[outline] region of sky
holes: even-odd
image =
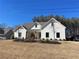
[[[9,26],[13,26],[25,23],[32,22],[32,18],[35,16],[45,15],[45,16],[49,15],[53,15],[51,14],[56,15],[60,15],[64,16],[68,18],[73,17],[79,17],[79,0],[0,0],[0,24],[4,24],[2,23],[9,25]]]

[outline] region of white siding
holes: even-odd
[[[54,39],[53,33],[54,35],[53,28],[51,25],[51,24],[52,23],[48,24],[45,28],[41,30],[41,38],[49,39],[53,38],[51,39]],[[46,32],[49,32],[49,38],[46,38]]]
[[[62,39],[66,39],[65,36],[65,27],[60,23],[56,23],[54,24],[55,32],[55,39],[58,39],[58,40],[60,39],[64,40]],[[60,33],[60,38],[57,38],[56,35],[57,31],[58,32]]]
[[[59,22],[57,20],[57,23],[56,21],[52,27],[51,21],[47,26],[44,27],[46,28],[41,29],[42,26],[38,23],[37,22],[37,27],[35,27],[35,25],[29,30],[40,30],[41,32],[41,39],[45,38],[43,39],[50,39],[48,40],[53,39],[54,40],[55,39],[60,40],[58,39],[63,39],[61,40],[66,39],[65,36],[65,26],[64,26]],[[27,30],[23,27],[21,28],[20,28],[16,31],[14,32],[14,36],[15,38],[19,38],[18,35],[19,32],[22,33],[21,39],[22,38],[26,39],[24,38],[26,38],[26,34]],[[59,32],[60,33],[60,37],[58,38],[56,37],[56,33]],[[49,36],[50,37],[46,38],[46,32],[50,33],[49,34]],[[52,19],[52,21],[53,21],[53,20]]]
[[[54,23],[54,25],[52,26],[50,22],[45,28],[41,30],[41,40],[42,38],[47,39],[52,39],[50,38],[54,39],[58,39],[56,40],[63,39],[61,40],[65,39],[65,27],[61,24],[58,22],[59,23]],[[57,38],[56,35],[57,32],[61,33],[60,34],[60,38]],[[49,38],[46,38],[46,32],[49,32]],[[54,29],[54,31],[52,30]],[[55,33],[53,32],[55,31]],[[54,28],[53,27],[54,26]]]
[[[25,40],[26,36],[26,32],[27,30],[23,27],[24,28],[19,28],[18,30],[14,32],[14,36],[15,38],[19,38],[18,34],[20,32],[21,33],[21,37],[20,38],[24,38]]]
[[[41,25],[39,24],[38,23],[36,28],[35,25],[30,29],[32,30],[37,29],[41,29]]]

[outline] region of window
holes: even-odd
[[[35,24],[35,27],[37,27],[37,24]]]
[[[47,31],[46,33],[46,37],[49,37],[49,33]]]
[[[18,33],[18,36],[21,37],[21,33]]]
[[[60,38],[60,33],[58,31],[56,34],[57,39],[58,38]]]

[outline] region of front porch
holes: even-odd
[[[41,38],[41,31],[39,30],[30,30],[26,32],[26,37],[25,41],[39,41]]]

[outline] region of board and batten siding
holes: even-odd
[[[55,35],[55,39],[59,39],[57,40],[62,39],[60,40],[66,39],[65,34],[66,36],[65,31],[66,27],[60,23],[58,22],[59,23],[54,23]],[[57,32],[61,33],[60,34],[60,38],[57,38],[56,35]]]
[[[26,34],[27,30],[23,27],[24,28],[20,28],[14,32],[14,37],[16,38],[21,38],[22,40],[22,38],[26,39]],[[19,34],[17,33],[21,33],[21,37],[19,37]]]
[[[55,40],[54,39],[60,40],[58,39],[63,39],[61,40],[65,39],[65,27],[60,23],[54,23],[53,27],[50,22],[46,27],[41,30],[41,39],[45,38],[43,39],[49,39],[49,40],[51,39]],[[61,33],[60,34],[60,38],[57,38],[56,35],[57,32]],[[50,33],[49,34],[49,37],[47,38],[46,36],[46,32]]]
[[[53,34],[54,36],[53,27],[52,28],[51,23],[49,24],[44,28],[41,30],[41,39],[44,39],[42,38],[47,39],[51,39],[51,38],[54,39],[54,38]],[[46,32],[49,32],[49,37],[47,38],[46,37]]]
[[[45,23],[44,25],[41,25],[39,22],[36,22],[35,24],[33,24],[33,26],[29,30],[33,30],[37,32],[41,32],[41,38],[40,39],[49,39],[49,40],[55,40],[55,39],[60,40],[60,39],[63,40],[63,39],[66,39],[66,36],[65,36],[66,34],[65,34],[66,27],[62,24],[56,20],[52,18],[52,19]],[[18,29],[14,32],[14,38],[21,38],[22,40],[23,38],[26,39],[26,35],[27,33],[26,33],[27,32],[27,29],[25,27],[21,26],[21,28]],[[19,37],[19,33],[21,33],[21,36]],[[47,32],[47,35],[46,35]],[[57,35],[57,34],[59,34]],[[59,37],[58,36],[59,35]],[[48,36],[46,37],[46,36]],[[49,35],[48,35],[49,34]]]
[[[36,28],[35,25],[30,29],[32,30],[36,29],[37,30],[41,29],[41,25],[40,24],[36,24],[37,26]]]

